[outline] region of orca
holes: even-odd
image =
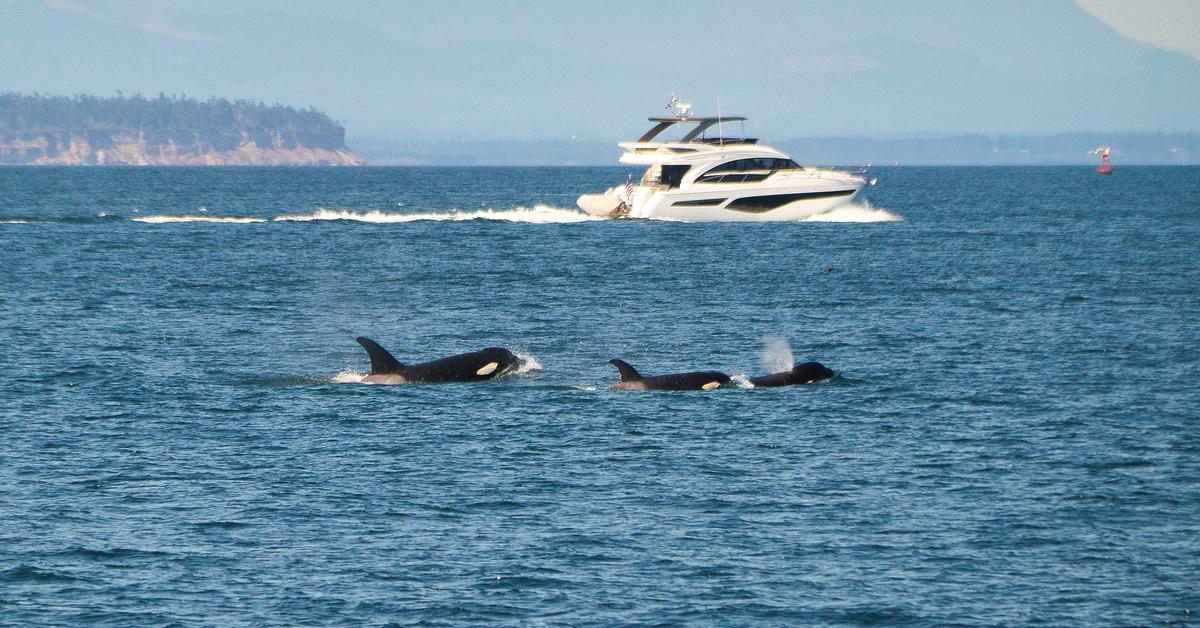
[[[371,359],[371,372],[362,381],[366,383],[398,384],[407,383],[438,383],[482,381],[495,378],[507,372],[521,360],[510,351],[503,348],[493,347],[474,352],[451,356],[416,365],[405,365],[401,363],[379,344],[365,337],[359,337],[355,340],[365,349]]]
[[[753,378],[749,380],[755,387],[775,387],[799,384],[805,384],[825,380],[834,377],[836,373],[818,362],[805,362],[794,366],[791,370]]]
[[[644,377],[628,363],[618,359],[613,359],[608,362],[616,367],[620,374],[620,381],[613,385],[612,389],[621,390],[645,390],[649,389],[678,391],[687,390],[712,390],[730,382],[730,377],[724,373],[712,371],[688,372]]]

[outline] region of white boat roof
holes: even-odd
[[[713,126],[730,122],[738,122],[747,121],[746,117],[734,116],[728,117],[721,116],[717,117],[689,117],[685,118],[673,117],[652,117],[648,120],[657,124],[636,141],[641,142],[650,142],[661,133],[673,126],[683,124],[695,124],[696,128],[687,133],[679,142],[689,142],[701,136],[705,131]]]
[[[766,145],[750,144],[728,140],[724,143],[636,142],[622,142],[617,145],[624,150],[619,159],[619,163],[648,165],[672,163],[690,163],[751,157],[766,157],[789,158],[787,154]]]
[[[702,137],[705,132],[712,127],[731,122],[742,122],[748,119],[740,116],[716,117],[652,117],[648,120],[656,124],[636,141],[618,143],[624,152],[618,161],[629,164],[658,164],[670,162],[692,163],[717,157],[728,158],[769,156],[787,158],[786,154],[767,146],[757,145],[757,138],[733,137]],[[665,130],[677,125],[695,125],[678,140],[655,141]]]

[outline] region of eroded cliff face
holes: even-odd
[[[104,165],[181,166],[360,166],[365,164],[364,160],[344,146],[336,146],[325,138],[317,138],[308,146],[303,137],[286,137],[278,131],[257,133],[237,132],[206,138],[197,132],[148,133],[144,131],[88,131],[79,133],[44,133],[22,134],[0,132],[0,165]]]

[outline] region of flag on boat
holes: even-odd
[[[626,200],[627,204],[632,204],[632,196],[634,188],[634,184],[632,183],[631,174],[627,173],[626,194]]]

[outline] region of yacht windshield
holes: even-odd
[[[713,167],[696,179],[696,183],[713,183],[752,182],[764,180],[776,171],[785,170],[802,169],[799,165],[789,159],[771,158],[746,158],[726,162]]]
[[[745,130],[744,120],[723,120],[715,124],[698,129],[699,133],[697,137],[688,138],[691,141],[697,141],[707,143],[742,143],[747,140]]]

